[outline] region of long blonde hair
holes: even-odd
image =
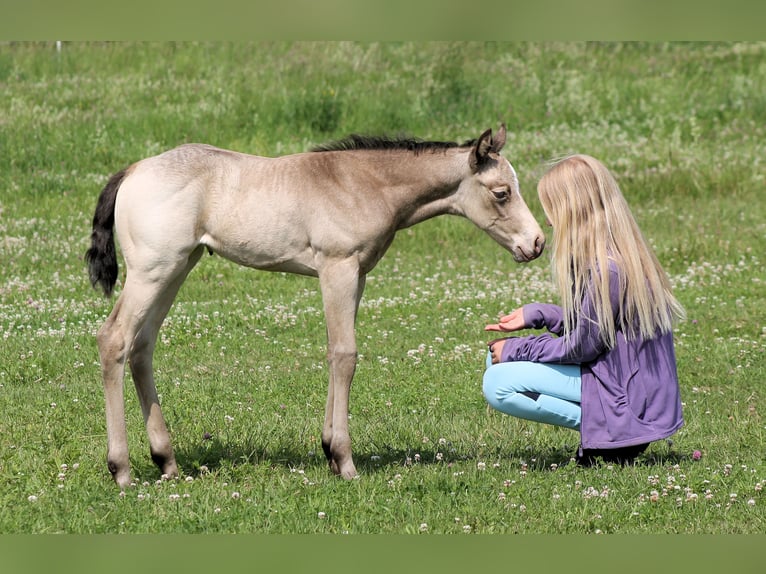
[[[546,172],[538,184],[538,194],[546,215],[553,228],[552,275],[561,298],[561,305],[564,311],[564,336],[569,335],[582,311],[582,303],[587,290],[594,303],[596,318],[603,342],[610,348],[614,346],[618,327],[629,340],[636,337],[651,338],[672,329],[673,321],[684,317],[683,307],[673,295],[669,280],[652,249],[646,242],[614,177],[602,163],[590,156],[579,154],[562,158]],[[609,262],[619,267],[620,293],[619,325],[615,325],[609,294]]]

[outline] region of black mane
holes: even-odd
[[[462,144],[454,142],[432,141],[426,141],[416,138],[405,136],[392,137],[388,136],[368,136],[356,134],[352,134],[344,138],[316,146],[310,151],[315,152],[338,151],[367,150],[404,150],[411,151],[416,154],[431,151],[437,151],[474,145],[476,140],[469,140]]]

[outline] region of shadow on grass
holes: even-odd
[[[361,475],[372,475],[391,472],[391,468],[415,465],[423,467],[450,467],[472,462],[490,464],[500,461],[510,463],[534,472],[545,472],[576,464],[574,458],[575,453],[570,447],[554,448],[542,448],[537,451],[531,450],[527,447],[507,450],[490,455],[480,454],[470,449],[445,449],[449,453],[442,453],[440,449],[406,449],[391,447],[381,447],[372,452],[361,447],[354,452],[354,462]],[[251,442],[233,443],[213,438],[198,445],[177,450],[176,455],[179,464],[185,474],[193,476],[199,475],[203,466],[210,472],[223,468],[232,468],[244,465],[266,465],[274,468],[311,470],[327,469],[327,462],[321,447],[316,451],[307,451],[288,446],[282,447],[259,446]],[[674,451],[660,443],[658,447],[648,451],[636,459],[634,466],[638,467],[671,465],[691,460],[691,455]],[[152,463],[148,460],[139,462],[142,472]],[[600,460],[596,466],[605,464]]]
[[[315,453],[297,449],[294,445],[282,447],[262,446],[250,442],[234,443],[213,438],[195,446],[191,446],[186,448],[180,447],[176,450],[176,459],[185,474],[194,476],[200,474],[200,468],[205,467],[211,472],[221,468],[231,468],[243,465],[268,465],[273,467],[289,469],[294,468],[305,468],[320,465],[326,465],[324,456],[321,452]]]
[[[211,444],[182,450],[176,453],[177,460],[187,474],[198,475],[200,467],[205,466],[210,471],[223,467],[264,464],[278,468],[290,469],[294,468],[307,469],[327,468],[327,462],[323,452],[309,452],[288,448],[273,448],[225,443],[215,440]],[[450,466],[471,461],[493,463],[497,461],[497,457],[482,457],[472,452],[453,452],[441,456],[439,451],[432,449],[419,449],[416,453],[413,449],[386,448],[374,453],[360,449],[354,453],[354,462],[360,474],[373,475],[383,472],[389,472],[392,467],[404,467],[416,464],[422,467]],[[529,471],[544,472],[574,464],[574,453],[564,449],[543,449],[533,454],[527,449],[507,450],[501,458],[513,464],[524,465]],[[644,454],[636,459],[634,466],[666,466],[692,460],[691,455],[668,451]]]

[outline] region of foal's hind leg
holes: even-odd
[[[129,352],[137,333],[141,327],[156,295],[150,286],[140,284],[129,277],[110,315],[97,333],[97,341],[102,370],[105,400],[107,440],[107,461],[109,470],[117,484],[124,490],[130,483],[130,471],[124,401],[124,388],[123,384],[125,365]]]
[[[98,333],[97,338],[101,363],[105,397],[107,437],[108,444],[107,453],[108,467],[115,481],[124,490],[130,483],[130,468],[125,417],[123,384],[125,363],[130,355],[138,365],[138,386],[144,375],[146,362],[140,352],[138,358],[134,352],[135,342],[140,341],[137,348],[150,349],[154,344],[147,346],[148,334],[157,330],[153,328],[146,331],[147,335],[138,336],[147,321],[155,321],[157,316],[164,316],[168,309],[167,293],[174,295],[190,267],[188,259],[175,268],[168,269],[162,274],[148,277],[138,272],[128,274],[125,285],[112,312]],[[161,417],[157,406],[149,408],[153,421]],[[147,396],[150,402],[155,392],[139,393],[139,397]],[[153,425],[157,437],[163,432]],[[195,252],[198,259],[200,253]]]
[[[129,485],[130,479],[129,459],[124,407],[123,375],[130,333],[126,333],[122,319],[123,313],[124,289],[110,315],[97,333],[97,341],[101,364],[104,389],[107,438],[107,459],[108,469],[119,486],[123,489]]]
[[[160,406],[153,374],[152,362],[153,354],[159,330],[181,286],[191,270],[197,263],[204,249],[200,246],[190,257],[186,268],[171,282],[160,296],[135,339],[129,355],[129,362],[134,383],[141,407],[149,442],[152,459],[159,468],[163,475],[170,477],[178,476],[178,469],[174,455],[170,437]]]

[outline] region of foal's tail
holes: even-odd
[[[118,268],[113,231],[116,196],[120,186],[127,174],[126,168],[111,177],[103,189],[98,200],[93,220],[93,230],[91,236],[91,246],[85,254],[85,260],[88,265],[90,280],[94,288],[99,284],[107,297],[111,295],[118,277]]]

